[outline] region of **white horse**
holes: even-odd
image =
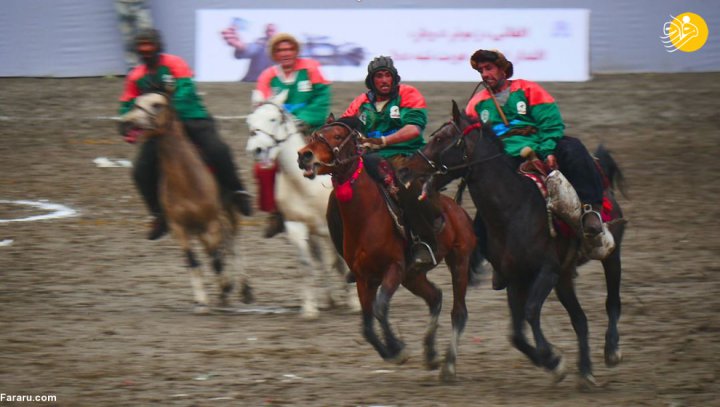
[[[319,316],[318,298],[324,295],[323,299],[332,305],[339,303],[334,292],[342,286],[345,293],[347,305],[354,311],[359,311],[360,307],[354,284],[345,283],[345,276],[348,270],[344,261],[334,248],[331,241],[325,215],[332,185],[329,177],[318,177],[312,181],[304,176],[297,163],[297,151],[306,144],[303,134],[297,129],[294,117],[284,109],[283,104],[287,96],[285,92],[265,100],[258,91],[254,91],[252,99],[254,110],[246,119],[249,129],[249,138],[246,148],[247,152],[254,155],[257,160],[261,159],[276,161],[278,168],[275,183],[275,196],[276,206],[284,218],[284,225],[289,240],[297,247],[302,265],[308,268],[303,292],[302,317],[311,319]],[[334,260],[330,266],[325,263],[326,255],[329,250]],[[336,272],[329,271],[332,267]]]

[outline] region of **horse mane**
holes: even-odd
[[[359,131],[362,125],[362,123],[357,117],[353,116],[348,116],[344,117],[341,117],[335,121],[346,125],[352,129],[353,130],[357,130]]]
[[[461,111],[461,120],[467,121],[470,125],[480,123],[481,125],[481,129],[476,129],[472,131],[481,131],[481,137],[495,145],[499,152],[504,152],[505,147],[501,138],[496,133],[493,128],[493,125],[488,122],[482,123],[479,119],[471,118]],[[507,155],[501,157],[502,162],[504,163],[514,170],[515,169],[515,164],[511,157]],[[480,144],[476,144],[475,148],[477,149]]]
[[[378,154],[366,154],[362,156],[364,161],[364,166],[368,175],[375,181],[379,183],[384,183],[385,177],[387,174],[382,173],[390,171],[395,182],[395,175],[391,165],[387,160],[383,158]]]

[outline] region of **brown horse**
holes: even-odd
[[[134,107],[121,118],[126,127],[141,129],[145,138],[156,138],[160,171],[159,198],[171,232],[180,245],[186,256],[188,266],[192,272],[191,282],[193,287],[196,314],[208,312],[208,301],[203,282],[202,269],[191,247],[191,238],[197,238],[202,244],[206,252],[212,259],[212,266],[218,278],[221,294],[221,301],[225,303],[234,286],[232,279],[224,271],[225,253],[232,250],[232,239],[236,231],[236,215],[230,204],[224,204],[215,178],[202,159],[198,151],[185,134],[184,128],[171,105],[169,96],[159,92],[143,94],[136,99]]]
[[[357,282],[357,289],[362,308],[364,337],[385,360],[401,363],[406,360],[403,343],[393,333],[388,320],[389,302],[400,284],[426,301],[430,311],[431,319],[425,338],[425,364],[430,369],[438,368],[439,363],[435,349],[435,339],[442,302],[442,292],[425,276],[431,267],[421,269],[409,267],[409,248],[407,236],[400,233],[380,185],[364,168],[364,159],[358,152],[358,119],[346,117],[336,122],[331,114],[326,125],[314,132],[308,144],[299,150],[298,163],[310,179],[317,174],[331,174],[335,188],[330,198],[330,207],[337,207],[342,220],[341,252]],[[450,198],[439,195],[446,226],[438,233],[438,260],[444,259],[452,274],[453,294],[452,324],[453,337],[447,350],[441,376],[445,381],[454,378],[458,343],[467,319],[465,300],[468,278],[469,258],[476,242],[469,215]],[[373,318],[377,318],[382,329],[384,342],[377,336],[373,326]],[[333,230],[333,220],[329,210],[329,227]]]

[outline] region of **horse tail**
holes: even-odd
[[[627,188],[624,176],[616,161],[615,161],[610,152],[603,144],[600,144],[594,154],[598,161],[600,167],[609,181],[609,187],[614,190],[617,189],[621,192],[624,197],[629,198],[627,191]]]

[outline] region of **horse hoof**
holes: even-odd
[[[196,304],[193,309],[193,313],[197,315],[203,315],[207,314],[211,311],[210,310],[207,304]]]
[[[456,380],[456,376],[455,367],[454,365],[444,364],[440,374],[440,380],[445,383],[449,383],[457,381]]]
[[[563,381],[567,374],[565,364],[564,358],[561,357],[559,362],[555,368],[551,370],[551,372],[553,376],[553,383],[558,383],[562,381]]]
[[[623,358],[622,352],[620,350],[612,351],[607,351],[606,349],[605,356],[605,363],[607,367],[615,367],[620,364]]]
[[[439,359],[437,357],[425,362],[425,368],[428,370],[435,370],[439,368],[441,363]]]
[[[320,314],[317,308],[303,308],[302,312],[301,313],[301,317],[306,320],[314,320],[318,319]]]
[[[255,302],[255,298],[253,292],[253,290],[251,286],[247,284],[243,284],[241,289],[240,292],[240,297],[241,301],[245,304],[250,304]]]
[[[392,363],[397,365],[401,365],[405,363],[409,358],[409,353],[405,350],[407,349],[403,348],[395,356],[385,359],[387,362]]]
[[[598,382],[592,374],[586,374],[584,375],[580,375],[577,388],[581,391],[591,391],[598,388],[604,387],[605,385]]]

